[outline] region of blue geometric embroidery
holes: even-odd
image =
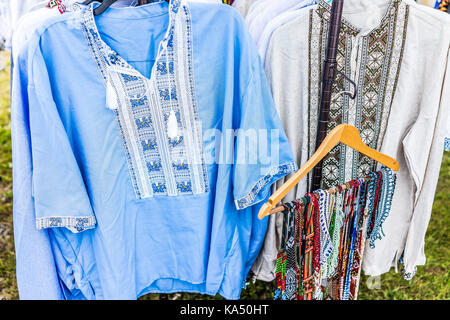
[[[173,43],[174,39],[173,32],[171,32],[171,33],[168,40],[168,44],[167,44],[169,48],[173,48]]]
[[[65,227],[72,231],[78,233],[90,229],[94,228],[96,224],[96,220],[94,216],[87,217],[52,217],[40,218],[36,219],[36,226],[38,230],[49,228],[61,228]]]
[[[169,144],[171,147],[175,147],[179,145],[183,142],[183,136],[180,136],[176,138],[169,138]]]
[[[286,164],[288,165],[283,165],[279,166],[278,174],[287,174],[293,172],[291,171],[292,169],[292,164]]]
[[[131,75],[125,74],[122,73],[121,75],[126,83],[133,81],[135,81],[139,80],[139,78],[135,76]]]
[[[185,193],[189,192],[190,194],[192,191],[192,185],[190,181],[184,181],[186,182],[177,183],[177,187],[180,192]]]
[[[175,100],[177,100],[177,97],[176,88],[172,88],[171,91],[171,96],[169,96],[169,89],[160,90],[160,97],[164,99],[164,101]]]
[[[154,138],[152,139],[145,140],[141,142],[143,149],[143,151],[157,150],[157,143],[155,138]]]
[[[93,28],[90,28],[89,31],[94,40],[97,40],[95,41],[99,40],[98,34],[96,32]]]
[[[172,12],[177,13],[178,13],[180,5],[181,5],[181,1],[179,0],[173,0],[171,1],[172,7]]]
[[[147,117],[143,117],[138,119],[135,121],[138,128],[139,129],[145,128],[149,128],[151,126],[152,122],[151,118],[148,115]]]
[[[50,227],[57,227],[61,225],[62,221],[62,219],[60,218],[51,217],[49,220]]]
[[[89,219],[85,218],[77,218],[75,224],[74,228],[79,232],[83,231],[84,230],[88,227]]]
[[[240,199],[236,200],[235,203],[238,210],[241,210],[255,204],[254,201],[256,197],[261,191],[264,188],[269,185],[269,183],[276,181],[280,177],[284,176],[297,170],[297,166],[293,162],[288,164],[280,165],[281,166],[271,168],[267,174],[259,180],[248,194]]]
[[[147,163],[147,167],[150,173],[151,172],[156,172],[161,170],[162,169],[162,165],[161,162],[149,162]]]
[[[157,67],[157,71],[161,74],[159,75],[167,75],[167,66],[166,62],[159,62]],[[170,74],[173,74],[174,72],[174,64],[175,63],[171,62],[169,64],[169,70]]]
[[[109,55],[109,59],[112,64],[117,64],[117,63],[119,60],[117,54],[118,53],[112,53]]]
[[[162,183],[154,183],[152,184],[153,192],[156,193],[165,193],[167,190],[166,184]]]
[[[180,162],[182,163],[173,163],[173,167],[177,170],[189,170],[189,165],[186,163]]]
[[[146,96],[145,97],[137,99],[130,99],[132,107],[135,108],[144,106],[148,104],[148,100]]]

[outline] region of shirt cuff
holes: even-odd
[[[46,229],[49,228],[53,228],[64,227],[73,232],[74,233],[79,233],[91,229],[95,228],[96,224],[96,220],[94,216],[90,216],[86,217],[54,217],[36,218],[36,226],[38,230]]]
[[[235,205],[238,210],[242,210],[256,204],[264,199],[264,197],[260,197],[257,200],[257,196],[270,187],[274,183],[283,177],[293,172],[297,171],[297,166],[294,162],[290,162],[290,163],[270,168],[266,175],[259,180],[258,181],[247,195],[239,199],[235,200]]]

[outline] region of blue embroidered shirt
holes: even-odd
[[[218,293],[229,299],[239,299],[243,282],[263,242],[268,219],[257,220],[258,209],[268,198],[271,185],[280,178],[296,170],[291,150],[272,100],[256,49],[238,12],[226,5],[174,1],[160,2],[132,8],[111,8],[95,19],[91,10],[99,3],[87,6],[78,5],[73,12],[47,19],[40,25],[21,50],[13,79],[13,122],[15,203],[33,203],[15,208],[16,238],[21,238],[21,247],[33,246],[27,239],[28,219],[35,219],[41,236],[49,238],[62,292],[67,299],[134,299],[148,293],[193,292],[214,295]],[[38,256],[30,257],[17,251],[17,262],[21,269],[18,279],[32,279],[22,273],[31,272]],[[27,285],[20,294],[33,299],[33,286]],[[26,285],[19,280],[19,290]]]

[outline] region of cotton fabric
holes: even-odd
[[[210,190],[204,194],[136,200],[125,154],[113,113],[106,105],[106,89],[95,61],[91,55],[76,12],[53,17],[44,21],[18,54],[16,72],[27,78],[13,77],[18,81],[13,99],[13,136],[16,152],[14,159],[15,186],[24,185],[24,191],[15,193],[16,201],[30,206],[15,209],[15,216],[25,218],[33,215],[48,224],[37,224],[41,227],[56,225],[36,234],[45,242],[47,232],[63,293],[67,299],[134,299],[150,292],[196,292],[214,295],[218,293],[229,299],[238,299],[246,276],[262,244],[268,220],[257,220],[258,209],[268,198],[271,184],[284,175],[296,170],[291,151],[272,100],[256,49],[237,11],[226,5],[182,2],[178,12],[190,12],[192,26],[193,72],[205,156],[214,159],[219,150],[215,145],[221,141],[212,133],[236,129],[273,130],[277,135],[261,136],[267,147],[278,145],[269,162],[252,164],[244,162],[220,163],[208,162],[207,173]],[[169,26],[168,4],[161,2],[130,8],[112,8],[94,19],[101,38],[135,69],[148,78],[159,49],[157,45],[165,36]],[[247,156],[246,139],[253,138],[238,133],[236,143],[231,139],[222,142],[220,152],[227,155],[233,147],[238,158]],[[22,246],[30,248],[29,238],[21,232],[25,222],[18,220],[16,238],[23,238]],[[30,297],[36,294],[35,287],[25,288],[21,281],[22,293]],[[31,262],[19,251],[18,265]],[[212,23],[225,26],[218,32],[210,33]],[[47,249],[47,264],[52,260]],[[221,53],[211,59],[211,52]],[[18,158],[27,160],[23,166]],[[53,270],[47,269],[50,277]],[[133,32],[138,28],[144,32]]]
[[[405,278],[410,278],[415,274],[416,266],[425,264],[424,242],[425,234],[429,221],[442,158],[442,152],[449,102],[448,60],[449,36],[444,31],[450,25],[449,16],[416,4],[412,1],[401,1],[408,9],[408,14],[402,59],[399,65],[398,81],[389,112],[384,136],[378,149],[383,153],[394,157],[400,164],[398,175],[397,186],[392,205],[392,213],[386,221],[383,228],[386,237],[379,241],[374,249],[366,248],[363,268],[366,274],[376,276],[387,272],[393,267],[397,268],[400,259],[403,254],[404,274]],[[301,11],[298,17],[275,31],[270,43],[266,59],[266,69],[276,104],[299,166],[303,165],[309,158],[312,151],[308,146],[309,127],[301,124],[307,123],[311,113],[307,112],[311,95],[316,96],[316,91],[311,93],[309,85],[318,86],[319,82],[309,83],[311,62],[309,58],[310,13],[318,8],[312,6],[310,10]],[[382,0],[377,2],[353,1],[344,3],[344,19],[351,25],[360,27],[361,35],[368,34],[376,27],[386,11],[391,1]],[[308,190],[308,179],[304,179],[293,192],[290,199],[298,198]],[[349,69],[354,80],[360,57],[353,53],[348,61]],[[261,255],[276,258],[276,252],[269,252],[262,250]],[[262,269],[275,270],[274,259]],[[260,276],[272,280],[274,275],[273,271]],[[279,239],[280,229],[272,236]]]
[[[247,17],[246,16],[249,11],[251,7],[257,0],[235,0],[232,5],[235,8],[240,12],[243,17]]]
[[[268,21],[264,21],[264,28],[262,32],[257,41],[257,45],[258,49],[263,65],[264,65],[265,61],[266,53],[272,35],[274,31],[283,25],[287,23],[299,15],[299,10],[304,9],[311,5],[316,4],[316,0],[304,0],[306,1],[301,1],[296,5],[287,9],[267,22]],[[252,34],[252,36],[256,41],[255,35]]]

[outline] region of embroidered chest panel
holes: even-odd
[[[357,96],[355,100],[350,99],[348,95],[342,95],[342,87],[347,91],[352,91],[352,86],[342,75],[338,75],[332,91],[332,100],[328,122],[328,132],[341,123],[353,124],[360,131],[363,141],[372,148],[379,149],[383,140],[390,111],[398,80],[406,36],[409,6],[400,0],[391,0],[388,10],[379,27],[364,36],[358,36],[359,30],[347,21],[342,21],[337,54],[337,69],[357,84]],[[328,39],[328,33],[331,8],[326,2],[320,1],[318,8],[310,11],[309,56],[309,101],[308,122],[309,126],[308,149],[310,158],[315,151],[315,138],[317,134],[318,113],[320,108],[321,88],[321,81]],[[328,188],[342,184],[350,180],[363,177],[375,170],[377,162],[341,144],[336,147],[324,158],[322,180],[322,188]]]
[[[199,118],[193,76],[192,35],[190,11],[187,6],[181,6],[179,1],[171,1],[169,30],[160,47],[150,79],[146,78],[130,65],[100,39],[92,13],[87,10],[82,14],[83,28],[91,51],[103,76],[107,90],[107,106],[114,113],[122,140],[134,189],[138,200],[156,196],[172,196],[207,193],[209,189],[206,165],[204,159],[201,121]]]

